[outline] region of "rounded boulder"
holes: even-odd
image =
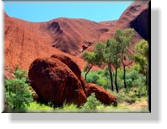
[[[117,106],[117,101],[115,96],[114,96],[106,90],[100,86],[96,84],[90,83],[89,82],[86,86],[86,91],[87,97],[91,95],[93,93],[95,93],[96,98],[104,104],[107,105],[113,104],[113,105]]]
[[[64,101],[66,103],[71,103],[75,104],[80,105],[86,102],[86,96],[81,83],[77,76],[75,74],[67,65],[57,58],[46,58],[44,59],[38,59],[34,60],[29,69],[29,73],[28,74],[32,88],[35,90],[41,100],[45,102],[52,102],[55,104],[53,105],[59,106],[63,105]]]

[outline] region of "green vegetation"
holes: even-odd
[[[92,94],[87,98],[87,102],[81,107],[83,110],[83,111],[87,112],[95,110],[97,107],[97,106],[101,105],[101,102],[97,100],[94,93]]]
[[[145,86],[146,78],[143,74],[139,73],[140,72],[135,69],[138,69],[139,66],[137,65],[135,65],[132,67],[127,68],[127,72],[126,79],[128,88],[125,89],[129,90],[131,88],[136,87]],[[109,84],[110,80],[109,78],[109,74],[107,70],[107,68],[106,68],[103,70],[90,71],[88,75],[87,76],[87,82],[95,83],[103,87],[104,88],[109,90],[110,88]],[[125,90],[124,85],[123,78],[124,78],[123,76],[124,72],[123,74],[123,70],[124,69],[120,68],[118,70],[118,79],[117,77],[119,86],[120,89],[124,88]],[[84,72],[82,74],[84,77]]]
[[[134,30],[132,29],[127,29],[123,30],[117,30],[114,35],[113,38],[103,43],[97,43],[94,48],[100,48],[95,52],[95,49],[90,53],[98,53],[99,53],[100,57],[96,58],[96,62],[100,61],[100,64],[97,66],[100,66],[102,70],[90,71],[89,69],[89,74],[87,74],[87,79],[86,77],[87,82],[90,82],[95,83],[110,91],[115,94],[115,95],[120,103],[125,102],[131,104],[135,103],[137,101],[147,101],[147,92],[148,66],[148,50],[149,50],[147,41],[143,40],[142,40],[135,45],[135,54],[128,50],[128,49],[131,44],[134,34]],[[89,59],[92,61],[92,66],[91,68],[95,65],[94,60]],[[89,61],[88,60],[84,58],[87,62],[89,65]],[[82,75],[85,75],[85,71],[83,71]],[[103,70],[104,66],[106,66],[105,69],[104,68]],[[88,51],[85,52],[88,53]],[[85,55],[82,56],[85,57]]]
[[[147,79],[148,67],[148,44],[145,40],[141,40],[140,42],[136,44],[135,48],[136,52],[135,57],[134,55],[135,61],[138,65],[139,63],[140,69],[140,73],[141,73],[146,76]],[[147,85],[147,82],[146,83]]]
[[[121,61],[124,69],[124,87],[127,88],[126,81],[126,68],[124,68],[130,64],[131,63],[126,63],[127,57],[128,57],[127,54],[129,54],[127,50],[127,49],[131,43],[134,34],[134,30],[132,29],[126,29],[124,30],[118,30],[116,31],[112,40],[108,40],[104,43],[97,43],[95,46],[93,51],[91,52],[85,51],[83,54],[84,59],[87,61],[85,77],[85,80],[87,80],[86,76],[93,66],[96,65],[100,66],[103,64],[107,65],[109,73],[110,77],[109,75],[110,80],[111,90],[114,91],[113,78],[113,72],[115,69],[115,88],[118,93],[119,91],[119,89],[117,77],[117,71],[120,66],[121,66]],[[130,60],[130,58],[127,59]],[[91,67],[88,67],[89,66]]]
[[[22,112],[24,112],[26,108],[27,104],[28,106],[31,101],[32,103],[33,98],[32,97],[32,93],[29,88],[30,88],[26,81],[27,80],[26,77],[26,71],[21,70],[17,68],[16,68],[14,72],[15,78],[10,80],[5,80],[5,110],[9,112],[17,111]]]
[[[141,42],[135,44],[135,53],[129,53],[128,49],[131,43],[134,34],[134,30],[130,29],[126,29],[124,30],[117,30],[113,38],[103,43],[97,43],[94,48],[92,52],[86,51],[83,54],[83,58],[87,63],[83,72],[82,71],[82,76],[84,76],[86,81],[97,84],[101,86],[116,96],[118,103],[116,107],[112,105],[104,105],[96,99],[95,94],[90,94],[92,95],[87,98],[87,102],[83,105],[79,106],[72,104],[68,104],[64,103],[62,107],[55,107],[50,104],[45,105],[33,99],[33,92],[29,85],[26,71],[16,68],[14,72],[15,78],[9,80],[5,80],[5,112],[148,112],[147,101],[147,87],[148,61],[148,43],[144,40],[139,41]],[[92,67],[97,65],[100,69],[95,71],[91,71]]]
[[[123,102],[127,102],[128,104],[131,99],[134,103],[136,100],[140,100],[140,98],[146,98],[147,96],[147,90],[145,85],[146,79],[146,77],[142,74],[137,71],[138,67],[138,65],[135,65],[135,66],[128,68],[127,71],[126,79],[128,88],[124,89],[123,74],[124,74],[122,69],[120,67],[118,70],[118,84],[120,89],[119,93],[112,92],[116,96],[117,96],[118,101]],[[111,92],[110,88],[109,83],[110,82],[109,75],[108,71],[105,69],[106,70],[102,70],[92,71],[88,74],[87,79],[88,82],[95,83],[110,91]],[[84,75],[84,71],[82,74]]]
[[[94,47],[94,51],[92,52],[86,51],[83,53],[83,57],[85,61],[86,59],[87,63],[84,69],[85,73],[85,80],[87,80],[87,75],[93,66],[97,65],[98,66],[102,65],[103,58],[101,58],[103,55],[103,49],[104,45],[101,43],[96,43],[98,44]]]
[[[64,103],[62,107],[55,107],[50,104],[46,105],[36,101],[32,98],[33,91],[31,90],[30,89],[29,85],[26,80],[27,80],[27,75],[25,71],[17,68],[14,72],[15,76],[15,78],[9,80],[5,80],[5,111],[3,112],[146,112],[148,111],[147,104],[146,87],[144,85],[145,77],[144,75],[139,73],[139,77],[137,71],[139,68],[138,64],[134,66],[127,69],[127,81],[129,86],[129,90],[124,89],[123,82],[119,82],[123,76],[123,71],[120,69],[118,69],[118,80],[120,87],[120,93],[114,92],[113,93],[110,89],[110,82],[108,70],[106,67],[104,70],[91,71],[88,75],[87,80],[88,78],[88,82],[92,82],[98,84],[106,89],[117,97],[118,102],[118,106],[116,107],[112,105],[104,105],[99,101],[96,98],[94,94],[93,94],[87,98],[87,102],[79,107],[77,105]],[[84,75],[84,71],[82,74]],[[139,85],[142,84],[143,86]]]
[[[125,98],[126,95],[124,95],[120,96],[120,95],[125,92],[121,90],[118,96],[118,94],[116,92],[119,102],[118,106],[109,105],[109,106],[104,105],[97,100],[93,93],[90,97],[89,95],[87,102],[83,105],[79,107],[73,104],[65,104],[61,107],[57,107],[55,108],[51,106],[46,105],[35,102],[30,103],[29,107],[28,105],[27,107],[27,111],[25,112],[148,112],[147,103],[146,98],[143,97],[139,99],[136,98],[135,103],[130,96],[129,99],[128,97]],[[131,96],[133,96],[134,95],[132,93],[129,94],[132,94]],[[130,103],[128,103],[124,101],[128,101]]]

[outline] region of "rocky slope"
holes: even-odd
[[[75,19],[63,18],[59,18],[48,22],[45,27],[52,38],[52,43],[51,41],[52,46],[61,50],[64,52],[74,55],[78,55],[79,54],[83,51],[84,47],[88,46],[98,41],[101,35],[109,31],[111,27],[106,25],[83,19]]]
[[[143,38],[147,40],[148,40],[148,14],[149,4],[149,0],[145,0],[147,1],[136,1],[130,6],[126,9],[120,17],[114,24],[114,25],[111,30],[101,36],[100,40],[104,40],[108,37],[112,37],[117,29],[134,28],[136,31],[135,36],[133,40],[133,42],[129,50],[132,52],[134,52],[133,47],[134,49],[134,44]]]
[[[63,53],[64,54],[71,57],[72,58],[78,63],[81,68],[84,66],[84,61],[81,59],[77,57],[75,57],[66,53],[65,53],[58,49],[53,47],[52,46],[51,44],[53,39],[45,29],[45,24],[47,23],[33,23],[10,17],[5,14],[5,25],[4,29],[5,49],[5,67],[13,68],[17,66],[18,66],[23,69],[28,69],[32,61],[37,58],[42,57],[47,57],[53,54]]]
[[[97,41],[103,41],[107,39],[112,37],[116,29],[120,28],[122,29],[130,27],[134,28],[136,31],[136,35],[133,42],[139,41],[142,37],[148,40],[148,25],[147,20],[148,11],[147,13],[148,5],[148,1],[144,2],[136,2],[131,5],[122,15],[119,20],[113,21],[101,22],[99,23],[83,19],[78,19],[60,18],[52,20],[47,22],[37,23],[29,22],[7,16],[5,12],[4,38],[5,42],[5,67],[13,68],[17,66],[21,67],[23,69],[28,69],[32,61],[37,58],[42,57],[48,57],[54,54],[64,54],[72,58],[78,64],[81,69],[84,67],[85,62],[82,60],[81,55],[84,50],[92,47]],[[133,53],[133,48],[134,44],[133,44],[130,49]]]

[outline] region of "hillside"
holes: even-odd
[[[5,21],[4,29],[5,51],[5,68],[13,68],[17,66],[21,67],[23,69],[28,69],[31,62],[35,59],[39,57],[47,57],[53,54],[59,53],[63,53],[73,58],[81,68],[81,70],[84,66],[84,62],[81,57],[83,50],[87,49],[91,49],[94,44],[99,41],[103,41],[107,39],[112,37],[116,29],[120,28],[122,29],[130,27],[134,28],[136,31],[136,35],[134,39],[135,42],[140,40],[142,37],[148,40],[148,23],[146,18],[144,17],[148,15],[148,2],[135,2],[128,8],[125,11],[118,20],[114,21],[98,22],[91,21],[84,19],[80,19],[60,18],[45,22],[38,23],[34,22],[29,22],[16,18],[10,17],[5,13],[4,17]],[[133,44],[129,50],[133,52]],[[139,25],[144,27],[138,27]]]

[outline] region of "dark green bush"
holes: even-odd
[[[146,97],[147,95],[147,89],[145,84],[146,80],[146,77],[138,71],[140,70],[139,65],[135,65],[133,66],[128,68],[127,66],[126,71],[126,79],[127,87],[129,88],[125,89],[124,86],[123,74],[123,69],[121,68],[118,69],[118,76],[117,81],[118,79],[118,85],[120,90],[119,93],[113,92],[118,100],[118,101],[122,102],[126,102],[130,104],[131,104],[138,100],[142,97]],[[109,73],[108,75],[107,69],[103,69],[105,70],[90,71],[87,77],[88,82],[96,83],[97,84],[101,86],[106,89],[111,89],[110,86]],[[114,80],[112,81],[115,81],[115,77]],[[113,75],[114,77],[114,72]]]
[[[97,81],[96,83],[106,89],[110,89],[110,86],[109,79],[104,77],[100,77]]]
[[[138,69],[136,65],[134,67],[128,68],[127,67],[126,77],[126,81],[128,88],[136,87],[145,86],[146,78],[143,74],[141,74],[136,70]],[[92,71],[91,70],[87,76],[87,82],[95,83],[105,88],[106,89],[110,89],[110,84],[109,75],[106,69],[102,70]],[[117,81],[118,79],[118,85],[120,89],[123,88],[124,88],[123,71],[121,67],[119,70],[118,68],[118,76]],[[112,75],[114,76],[114,74]],[[112,78],[114,79],[116,78]],[[83,74],[84,76],[84,73]]]
[[[96,83],[99,78],[99,76],[96,71],[92,71],[88,73],[90,74],[87,75],[87,82]]]
[[[5,97],[6,109],[4,110],[11,111],[21,112],[26,110],[26,106],[30,104],[29,103],[33,101],[32,93],[29,88],[30,88],[28,84],[26,82],[27,78],[26,80],[26,72],[17,68],[18,69],[15,69],[14,73],[15,77],[14,79],[6,80],[5,81]]]

